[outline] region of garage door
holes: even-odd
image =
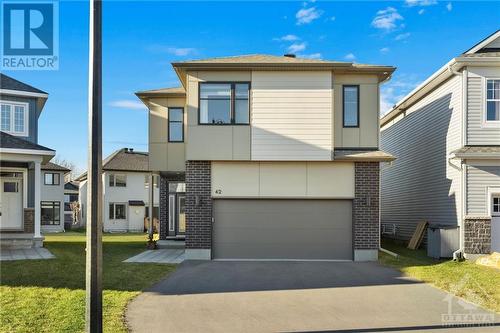
[[[214,214],[213,255],[215,259],[342,259],[352,260],[352,202],[348,200],[308,200],[216,199],[214,203]]]

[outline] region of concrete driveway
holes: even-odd
[[[463,314],[479,316],[493,316],[496,323],[499,318],[494,315],[428,285],[401,276],[398,272],[375,263],[329,262],[234,262],[212,261],[201,262],[187,261],[180,265],[176,272],[131,302],[126,313],[128,323],[133,332],[354,332],[454,332],[458,329],[443,328],[443,315],[451,314],[456,315]],[[459,332],[472,332],[499,331],[499,326],[459,328]],[[486,317],[475,317],[477,321]]]

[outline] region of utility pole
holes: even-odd
[[[102,0],[90,0],[89,45],[89,97],[88,102],[89,114],[88,125],[89,129],[88,166],[87,221],[86,266],[86,333],[102,333],[102,203],[102,114],[102,48],[101,44],[102,28]]]

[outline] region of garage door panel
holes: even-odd
[[[262,200],[250,199],[242,200],[219,200],[214,201],[215,208],[214,241],[214,258],[223,259],[352,259],[352,206],[350,200]]]

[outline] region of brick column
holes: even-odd
[[[379,198],[380,176],[380,168],[378,162],[355,162],[355,198],[353,202],[353,231],[354,253],[354,260],[358,261],[377,260],[378,256],[379,242]]]
[[[186,248],[186,259],[211,259],[212,225],[212,209],[211,186],[211,161],[186,161],[186,238],[185,242]]]
[[[160,233],[159,237],[163,240],[167,238],[168,234],[168,193],[169,191],[168,186],[169,186],[167,178],[168,177],[160,176],[159,199],[159,215]]]
[[[480,254],[489,254],[491,250],[491,217],[466,217],[464,221],[464,250],[465,254],[479,255]]]

